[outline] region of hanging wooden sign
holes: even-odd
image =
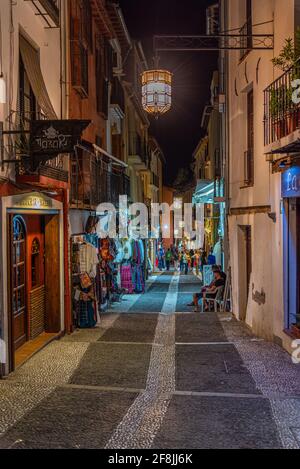
[[[68,153],[72,153],[76,144],[81,140],[82,133],[91,121],[87,120],[32,120],[30,126],[30,154],[35,166],[42,162],[55,158],[60,154]]]

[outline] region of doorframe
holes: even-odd
[[[28,308],[27,293],[26,272],[27,264],[26,260],[27,254],[27,245],[26,241],[27,235],[27,229],[25,221],[22,219],[22,215],[7,212],[6,220],[7,226],[7,237],[8,241],[7,258],[7,276],[8,306],[7,310],[8,314],[8,328],[9,366],[10,370],[15,371],[15,353],[14,320],[14,313],[12,305],[13,289],[13,268],[12,264],[13,242],[13,220],[16,216],[20,216],[25,231],[24,250],[24,270],[25,286],[24,297],[26,321],[25,326],[26,341],[28,341],[29,336],[28,333]]]
[[[55,199],[52,199],[44,194],[35,192],[29,192],[23,194],[8,196],[4,196],[0,198],[0,224],[1,230],[0,249],[3,271],[2,279],[0,277],[0,313],[2,320],[2,338],[6,345],[6,363],[2,367],[2,374],[7,375],[13,371],[10,364],[12,354],[10,347],[10,332],[8,308],[9,308],[8,275],[8,265],[9,255],[8,250],[9,244],[7,214],[20,215],[59,215],[59,238],[60,260],[60,283],[61,327],[61,332],[65,331],[65,314],[64,291],[64,242],[63,203]],[[40,208],[35,205],[29,206],[28,201],[30,198],[34,199],[39,198],[42,202]]]

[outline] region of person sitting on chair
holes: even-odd
[[[225,281],[222,275],[222,271],[215,271],[214,274],[215,281],[213,286],[205,291],[204,295],[203,296],[203,300],[204,310],[207,311],[209,310],[209,305],[207,300],[212,299],[216,299],[218,292],[219,289],[225,287]]]
[[[199,300],[202,299],[206,291],[207,291],[214,287],[216,280],[214,275],[213,281],[210,284],[205,286],[201,289],[200,293],[195,293],[193,296],[193,301],[192,303],[187,305],[187,306],[192,307],[194,306],[197,312],[198,310],[199,304]],[[215,265],[212,268],[213,273],[218,272],[220,272],[219,266]]]

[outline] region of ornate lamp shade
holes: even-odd
[[[144,110],[148,113],[158,117],[163,114],[167,112],[171,109],[172,93],[172,75],[169,71],[163,70],[152,70],[146,71],[142,74],[142,103]]]

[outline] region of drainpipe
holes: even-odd
[[[63,221],[64,255],[64,299],[65,321],[65,331],[68,335],[73,332],[72,320],[71,309],[71,293],[70,270],[70,264],[69,260],[70,256],[69,233],[69,226],[68,219],[69,209],[68,190],[63,188]]]
[[[65,320],[65,333],[69,334],[73,332],[73,328],[71,302],[71,283],[70,279],[71,273],[70,245],[69,226],[69,188],[67,189],[63,189],[63,211],[64,263],[64,298]],[[62,83],[62,99],[61,103],[62,107],[62,119],[69,119],[69,105],[70,87],[69,78],[70,66],[69,59],[70,55],[69,44],[69,2],[60,1],[61,21],[61,44],[62,66],[62,71],[61,75]],[[70,161],[68,156],[68,163],[69,175],[70,173]]]

